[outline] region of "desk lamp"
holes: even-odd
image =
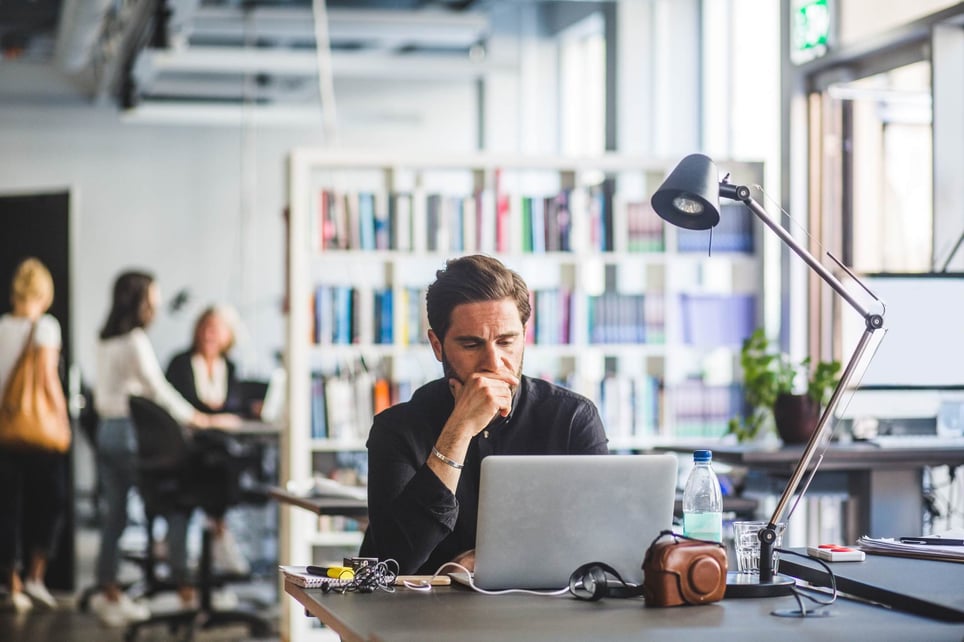
[[[865,329],[842,373],[838,382],[766,526],[758,533],[761,544],[758,581],[752,576],[732,574],[728,581],[726,597],[765,597],[790,594],[794,580],[774,573],[772,559],[777,534],[776,529],[811,462],[821,442],[835,410],[875,332],[883,327],[883,314],[871,313],[847,291],[843,284],[781,226],[769,217],[763,207],[751,197],[749,187],[729,183],[726,176],[721,181],[715,163],[703,154],[692,154],[684,157],[651,198],[651,204],[658,215],[669,223],[691,230],[707,230],[718,224],[720,217],[719,198],[725,198],[741,202],[774,233],[839,295],[865,319]],[[820,463],[819,459],[811,473],[811,477]]]

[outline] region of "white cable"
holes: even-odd
[[[450,567],[454,567],[465,573],[468,580],[469,587],[474,591],[488,595],[501,595],[515,593],[519,593],[539,596],[552,597],[562,596],[568,594],[569,590],[568,586],[559,590],[547,591],[541,591],[522,589],[485,590],[475,585],[472,572],[462,565],[454,562],[446,562],[437,569],[430,580],[422,582],[413,582],[414,586],[409,586],[408,581],[404,584],[406,587],[422,591],[426,591],[431,590],[431,580],[441,575],[443,569]]]

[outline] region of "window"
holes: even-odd
[[[930,64],[925,60],[849,83],[830,86],[829,97],[850,102],[851,125],[849,135],[850,171],[843,176],[844,192],[852,195],[849,211],[850,253],[853,267],[859,272],[926,272],[932,269],[933,225],[932,172],[933,163],[932,116],[930,85]],[[849,216],[845,205],[844,217]]]
[[[586,156],[599,154],[605,151],[605,131],[606,67],[604,25],[603,15],[594,13],[565,29],[558,35],[560,88],[560,151],[565,155]]]

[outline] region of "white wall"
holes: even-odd
[[[905,24],[947,8],[956,4],[958,0],[916,0],[912,2],[905,0],[839,0],[839,20],[838,37],[841,45],[850,45],[872,36],[897,28]]]

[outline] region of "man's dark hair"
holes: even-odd
[[[427,314],[429,326],[442,341],[450,327],[452,310],[460,304],[510,299],[515,302],[523,326],[528,322],[531,312],[528,287],[520,275],[506,267],[496,259],[483,255],[470,255],[447,261],[446,267],[436,272],[436,281],[428,287],[426,297]]]
[[[107,319],[100,333],[100,339],[107,339],[125,334],[138,327],[145,327],[153,318],[154,310],[150,308],[148,297],[149,288],[154,281],[153,276],[149,273],[137,271],[128,271],[117,277],[113,289],[112,305]]]

